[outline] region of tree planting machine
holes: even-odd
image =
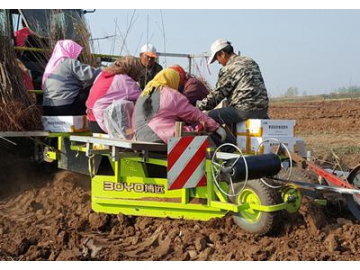
[[[223,145],[217,148],[209,143],[209,137],[202,135],[172,137],[167,144],[145,142],[110,138],[106,135],[99,135],[88,133],[52,133],[42,132],[1,132],[0,137],[12,144],[12,137],[24,137],[31,138],[39,145],[45,145],[44,158],[48,161],[57,161],[59,168],[91,175],[91,199],[92,209],[96,212],[101,213],[181,219],[204,220],[223,217],[229,214],[233,215],[235,223],[247,232],[263,235],[271,233],[278,229],[283,221],[283,212],[295,213],[301,205],[303,196],[309,196],[321,205],[325,205],[329,198],[337,197],[346,202],[349,209],[356,218],[360,219],[359,207],[360,203],[360,165],[353,169],[346,177],[338,176],[319,167],[307,159],[289,151],[285,145],[280,142],[272,153],[246,155],[235,145]],[[41,138],[54,138],[58,141],[56,148],[47,145]],[[231,147],[234,151],[222,151]],[[309,171],[317,177],[309,177]]]

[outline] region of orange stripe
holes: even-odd
[[[246,138],[246,148],[245,153],[250,153],[251,151],[251,138],[252,137],[248,136]]]
[[[87,129],[87,118],[85,114],[82,119],[83,120],[82,123],[83,121],[82,125],[83,123],[82,129]]]

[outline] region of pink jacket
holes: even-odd
[[[220,126],[217,122],[201,111],[197,108],[191,105],[186,97],[182,94],[175,90],[165,86],[164,88],[160,90],[160,107],[158,113],[149,121],[148,126],[166,143],[168,143],[168,138],[175,136],[175,121],[182,121],[188,124],[196,124],[201,122],[205,122],[207,131],[212,132],[216,130]]]
[[[102,129],[106,132],[108,132],[105,126],[104,121],[104,113],[105,109],[115,101],[122,100],[126,100],[135,102],[140,95],[141,91],[137,83],[132,78],[127,75],[123,74],[119,74],[115,75],[104,71],[103,70],[94,83],[90,91],[88,99],[86,103],[87,109],[87,116],[88,120],[92,121],[96,121]]]

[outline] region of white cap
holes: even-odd
[[[216,53],[223,49],[229,45],[231,44],[231,43],[223,39],[217,39],[217,40],[213,42],[210,49],[211,51],[211,57],[209,59],[208,63],[209,65],[215,61],[215,57]]]
[[[156,49],[152,44],[146,44],[141,47],[140,53],[145,53],[147,56],[156,58],[158,57]]]

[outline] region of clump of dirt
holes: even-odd
[[[4,190],[0,206],[0,250],[9,256],[16,259],[37,260],[55,260],[60,254],[64,260],[69,258],[62,256],[63,251],[71,250],[82,244],[79,241],[78,232],[84,231],[89,225],[90,201],[90,181],[83,176],[78,175],[65,171],[54,174],[43,174],[36,178],[29,175],[12,183],[18,187],[18,191],[7,194]],[[32,169],[28,167],[28,174]]]

